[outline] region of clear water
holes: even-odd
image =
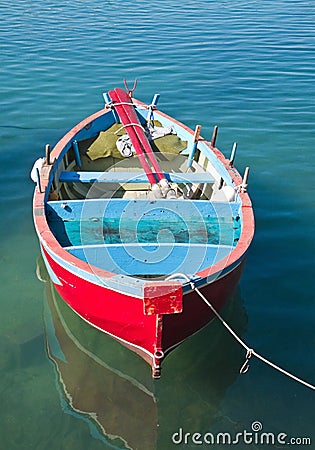
[[[315,443],[313,412],[315,404],[313,392],[284,377],[258,361],[252,360],[249,372],[244,377],[237,374],[244,360],[244,352],[228,338],[217,323],[191,339],[166,359],[162,379],[150,385],[148,367],[134,356],[104,339],[104,358],[118,377],[122,374],[138,379],[154,394],[157,418],[141,396],[126,387],[121,396],[102,391],[104,376],[95,381],[93,394],[105,407],[103,429],[93,427],[91,416],[70,408],[58,372],[46,353],[43,312],[49,294],[35,276],[36,262],[39,250],[31,218],[32,185],[28,176],[33,160],[43,155],[46,142],[53,145],[64,132],[84,117],[103,106],[102,91],[121,85],[124,77],[131,83],[138,77],[137,97],[149,102],[155,92],[160,92],[160,108],[193,128],[197,122],[203,124],[202,136],[210,139],[214,123],[219,125],[218,145],[228,157],[234,139],[238,142],[237,166],[241,171],[250,164],[249,189],[255,208],[257,230],[240,287],[239,308],[226,315],[252,347],[299,376],[315,384],[314,221],[315,73],[314,3],[308,0],[220,1],[201,0],[181,2],[173,0],[167,2],[72,0],[63,1],[15,0],[0,4],[1,22],[0,120],[1,214],[1,270],[0,361],[1,383],[1,448],[8,450],[25,449],[95,450],[128,447],[117,435],[117,423],[129,428],[121,433],[130,447],[146,450],[149,446],[160,449],[195,448],[193,444],[173,445],[170,437],[181,427],[189,433],[250,431],[253,421],[261,421],[265,432],[284,433],[291,437],[309,436]],[[82,360],[71,367],[71,373],[87,375],[91,364]],[[92,336],[86,345],[92,355],[96,352]],[[108,382],[118,386],[120,378],[111,378]],[[267,448],[258,444],[249,444],[245,448]],[[150,427],[146,420],[149,410],[152,418]],[[224,449],[227,445],[219,444],[213,448]],[[139,409],[130,407],[138,400]],[[87,403],[81,410],[92,408]]]

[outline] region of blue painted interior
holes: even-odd
[[[84,127],[78,130],[78,131],[65,145],[63,149],[60,153],[54,164],[53,168],[49,182],[48,188],[46,190],[46,196],[45,200],[47,201],[52,183],[57,169],[64,156],[73,146],[73,142],[76,141],[78,142],[90,138],[95,137],[102,131],[107,129],[115,123],[115,119],[114,115],[112,111],[108,111],[94,120],[89,123]]]
[[[192,274],[209,266],[225,256],[236,246],[241,230],[241,220],[239,214],[240,205],[236,202],[231,203],[184,200],[154,200],[156,201],[114,199],[96,200],[92,199],[84,201],[75,200],[66,202],[58,201],[47,203],[47,217],[52,231],[62,246],[75,256],[94,265],[115,273],[135,275],[172,273],[178,271]]]
[[[46,205],[46,213],[50,222],[58,217],[63,220],[86,220],[94,218],[140,217],[147,213],[159,215],[163,212],[163,220],[173,213],[177,214],[181,217],[188,218],[195,216],[200,218],[205,217],[219,217],[232,218],[240,215],[240,210],[241,204],[238,202],[211,202],[208,200],[189,200],[185,199],[169,200],[165,199],[153,200],[147,200],[143,199],[133,200],[114,198],[110,199],[69,200],[63,201],[49,201]]]
[[[131,244],[133,245],[103,245],[79,247],[72,247],[67,249],[71,254],[90,264],[111,272],[119,274],[134,275],[162,275],[181,272],[191,276],[197,272],[210,266],[229,254],[233,247],[228,246],[182,245],[175,244],[171,245],[168,244],[162,245]]]
[[[238,199],[233,203],[185,200],[152,200],[95,199],[46,202],[46,213],[48,222],[53,233],[62,246],[75,256],[94,265],[117,274],[138,275],[150,274],[161,275],[180,271],[191,275],[213,264],[227,255],[236,245],[241,229],[240,203]],[[108,112],[78,131],[65,146],[54,166],[56,168],[66,152],[73,146],[73,142],[93,137],[113,124],[115,120],[114,112]],[[71,182],[81,181],[86,182],[129,182],[131,173],[123,173],[61,172],[60,181]],[[232,180],[223,165],[215,156],[204,142],[199,142],[198,147],[211,162],[219,174],[230,185]],[[186,173],[188,174],[167,174],[169,181],[202,182],[213,183],[214,179],[210,174]],[[179,137],[188,141],[188,146],[194,137],[179,125],[155,112],[153,117],[166,126],[172,125]],[[148,111],[140,107],[137,112],[141,123],[145,123]],[[143,174],[134,174],[136,178],[133,182],[147,182]]]
[[[117,183],[148,183],[148,178],[144,172],[124,172],[120,171],[114,172],[115,171],[103,172],[77,171],[72,171],[70,172],[61,172],[59,179],[60,182],[83,182],[92,183],[96,182]],[[214,183],[215,181],[214,177],[209,172],[190,172],[188,173],[164,173],[165,178],[170,182],[179,183]]]

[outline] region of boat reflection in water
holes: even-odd
[[[83,322],[67,305],[58,294],[46,273],[43,262],[39,259],[37,267],[37,276],[46,283],[46,294],[44,298],[44,317],[47,352],[56,369],[58,385],[64,403],[70,412],[95,426],[98,431],[95,437],[104,438],[116,448],[143,449],[149,450],[169,448],[172,434],[181,427],[190,430],[207,430],[215,417],[218,421],[218,407],[227,389],[237,377],[244,358],[244,352],[227,333],[219,322],[215,321],[188,340],[173,352],[173,357],[165,361],[163,380],[153,380],[148,366],[142,359],[105,334]],[[246,315],[238,292],[224,311],[224,317],[238,333],[244,332],[246,325]]]

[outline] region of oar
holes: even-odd
[[[135,124],[130,122],[128,115],[125,110],[123,103],[120,99],[116,91],[109,91],[110,97],[114,103],[114,106],[116,110],[118,115],[126,129],[126,130],[129,135],[138,157],[141,164],[145,172],[147,177],[150,184],[156,184],[158,180],[157,180],[148,163],[146,159],[145,154],[141,148],[141,144],[138,138],[137,134],[135,130]],[[117,103],[115,107],[115,102]]]
[[[140,127],[139,132],[135,131],[139,140],[142,145],[142,147],[146,154],[154,169],[156,175],[159,181],[166,179],[158,163],[146,136],[138,118],[134,109],[133,105],[130,100],[130,105],[132,108],[132,118],[130,113],[127,109],[128,105],[126,105],[127,99],[128,94],[124,91],[122,89],[116,88],[115,93],[118,97],[122,104],[122,107],[126,113],[131,124],[132,123],[137,123]]]

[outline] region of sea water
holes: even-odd
[[[73,325],[65,310],[55,317],[52,308],[59,298],[48,284],[40,283],[35,275],[39,249],[31,218],[33,186],[28,176],[34,160],[43,155],[46,142],[54,145],[65,132],[80,120],[103,106],[102,92],[138,79],[136,97],[148,103],[155,93],[161,93],[159,108],[193,128],[201,122],[203,136],[210,140],[214,124],[219,126],[217,145],[228,158],[234,140],[239,143],[235,163],[241,173],[250,165],[249,192],[253,201],[256,220],[256,233],[238,291],[225,317],[251,347],[286,369],[315,384],[314,228],[315,68],[314,3],[306,0],[222,1],[201,0],[181,2],[172,0],[166,2],[73,0],[62,1],[14,0],[0,4],[1,69],[0,73],[1,263],[0,365],[1,381],[1,450],[44,449],[91,450],[121,448],[147,449],[208,448],[209,434],[226,433],[213,448],[229,449],[228,436],[235,441],[236,433],[247,433],[248,443],[234,442],[236,448],[267,448],[260,438],[264,431],[277,440],[268,447],[292,448],[293,439],[311,438],[312,442],[307,448],[315,447],[313,412],[315,404],[313,392],[252,358],[249,371],[243,376],[238,372],[245,359],[245,351],[215,322],[174,351],[165,361],[161,380],[153,383],[147,365],[109,338],[92,335],[81,320]]]

